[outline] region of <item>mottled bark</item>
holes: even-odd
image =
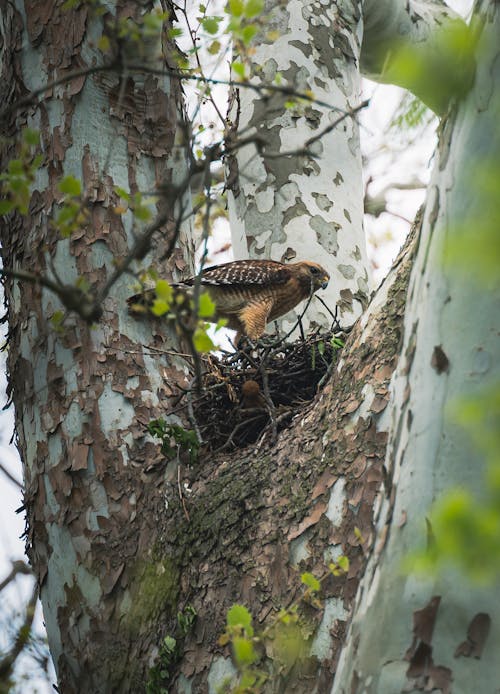
[[[180,673],[173,691],[214,692],[225,676],[233,674],[228,648],[217,647],[217,640],[224,628],[226,610],[235,602],[246,604],[254,616],[256,629],[261,629],[301,593],[300,573],[307,570],[322,576],[328,563],[343,553],[351,559],[348,576],[327,578],[322,587],[323,609],[317,610],[302,604],[303,618],[309,625],[311,655],[293,677],[273,675],[267,689],[273,692],[324,692],[330,686],[343,639],[346,621],[365,563],[365,557],[375,540],[372,526],[373,506],[382,477],[389,419],[385,411],[389,403],[388,386],[398,359],[407,286],[415,239],[413,235],[369,308],[350,335],[330,383],[311,405],[294,417],[291,427],[281,435],[279,441],[255,452],[254,447],[200,461],[187,480],[189,491],[185,497],[190,520],[186,521],[175,483],[165,490],[173,516],[165,520],[164,536],[169,539],[168,552],[182,558],[180,608],[193,604],[198,614],[195,629],[186,639]],[[270,659],[263,664],[273,670]],[[172,620],[170,633],[176,629]]]
[[[427,264],[443,203],[461,167],[458,157],[440,161],[450,175],[435,183],[441,192],[427,205],[425,237],[419,242],[418,229],[350,335],[335,373],[314,404],[299,412],[275,445],[201,459],[191,470],[172,464],[155,468],[159,447],[144,435],[145,423],[164,412],[186,368],[163,350],[169,343],[154,323],[131,323],[124,310],[129,281],[122,277],[104,303],[104,320],[93,330],[72,317],[58,335],[49,322],[60,301],[34,285],[8,281],[11,386],[16,406],[18,440],[24,458],[30,556],[39,576],[50,642],[63,692],[142,691],[165,635],[178,635],[177,612],[192,604],[198,615],[193,629],[185,638],[179,660],[166,666],[172,692],[213,692],[231,668],[228,648],[217,645],[229,605],[243,601],[261,626],[298,594],[302,570],[322,573],[326,563],[344,553],[351,559],[347,577],[328,577],[323,586],[324,609],[303,605],[303,619],[309,626],[311,655],[293,680],[278,673],[269,686],[273,692],[326,692],[331,687],[352,605],[370,557],[358,614],[363,615],[365,597],[384,590],[381,569],[387,582],[396,575],[395,564],[379,567],[400,529],[393,528],[408,504],[377,492],[387,474],[395,494],[412,488],[400,462],[415,453],[429,428],[438,442],[442,417],[427,426],[434,392],[441,405],[444,374],[433,374],[428,346],[441,347],[452,365],[460,359],[460,339],[449,346],[436,334],[451,327],[434,319],[434,300],[445,313],[462,301],[468,306],[474,297],[445,278],[456,291],[449,303],[439,271]],[[50,99],[6,123],[7,134],[14,135],[26,121],[40,129],[47,165],[34,188],[28,220],[13,215],[1,228],[5,265],[49,274],[52,261],[68,284],[81,275],[98,288],[130,246],[133,234],[111,210],[117,200],[112,185],[150,190],[184,171],[176,143],[179,108],[179,85],[129,73],[122,91],[118,75],[103,72],[56,88]],[[251,254],[284,259],[301,256],[318,260],[333,273],[331,307],[339,300],[343,323],[359,315],[368,298],[365,254],[361,234],[362,194],[356,120],[350,116],[314,145],[321,160],[303,154],[275,159],[242,151],[230,166],[237,255],[246,255],[247,235]],[[273,16],[281,35],[270,54],[265,39],[254,58],[270,78],[278,69],[299,89],[312,88],[317,96],[344,110],[357,105],[361,5],[354,3],[321,4],[323,15],[296,1]],[[5,39],[0,90],[11,103],[39,84],[41,71],[47,81],[101,57],[87,36],[99,36],[100,28],[83,7],[62,15],[57,3],[2,5]],[[338,112],[313,105],[288,112],[279,96],[261,100],[241,90],[240,115],[263,139],[267,154],[296,147],[334,121]],[[61,240],[48,224],[60,196],[56,182],[67,172],[83,179],[93,222],[68,240]],[[350,637],[336,687],[369,687],[384,670],[379,612],[375,612],[361,650],[368,665],[357,665],[356,639]],[[405,346],[402,341],[408,279],[416,245],[421,261],[413,276]],[[411,422],[407,397],[415,397],[420,419],[412,439],[401,434]],[[405,592],[399,592],[399,628],[411,636]],[[459,188],[447,204],[460,215],[467,196]],[[489,91],[485,82],[476,97],[486,109]],[[101,171],[110,141],[114,151],[105,175]],[[421,481],[420,461],[405,468]],[[461,123],[473,123],[473,98]],[[330,322],[322,309],[311,315],[316,322]],[[386,458],[389,427],[394,458]],[[409,370],[413,336],[416,340],[414,367]],[[180,252],[170,267],[182,268],[184,260]],[[397,367],[393,389],[395,404],[390,403],[390,382]],[[443,158],[454,143],[443,139]],[[352,633],[361,638],[359,620],[353,623]],[[417,381],[410,393],[404,389],[409,378]],[[136,3],[123,3],[123,9],[133,13]],[[375,642],[377,658],[370,659],[370,644]],[[396,468],[405,488],[393,478]],[[423,485],[425,501],[433,493]]]
[[[28,554],[39,580],[49,643],[63,692],[137,691],[147,675],[149,657],[162,632],[160,617],[176,605],[178,571],[170,559],[158,555],[158,518],[166,511],[163,487],[164,467],[154,470],[159,448],[144,431],[148,420],[163,414],[178,384],[185,384],[186,364],[164,352],[176,339],[162,334],[159,326],[131,321],[125,309],[132,279],[126,274],[117,281],[103,303],[103,319],[92,327],[70,314],[59,333],[50,321],[55,312],[63,308],[57,296],[31,283],[8,280],[4,283],[8,302],[10,391],[15,404],[17,441],[24,465]],[[11,214],[1,222],[3,267],[52,277],[52,267],[64,283],[74,284],[79,277],[98,293],[133,242],[131,218],[123,217],[113,211],[119,200],[113,186],[148,191],[167,184],[186,171],[181,150],[175,146],[181,114],[178,82],[114,70],[73,79],[49,91],[38,105],[11,112],[2,125],[4,134],[13,138],[2,149],[2,163],[16,155],[20,130],[27,125],[40,131],[44,161],[33,187],[28,217]],[[63,10],[61,1],[39,2],[1,2],[3,28],[1,98],[3,108],[42,84],[68,76],[72,72],[107,60],[95,46],[105,23],[115,21],[111,13],[97,20],[86,3],[73,10]],[[89,219],[66,240],[52,224],[61,196],[57,183],[69,173],[82,181]],[[161,255],[171,234],[175,210],[157,233],[156,255]],[[187,245],[186,228],[169,271],[184,267],[183,251]],[[135,3],[118,3],[117,15],[133,17],[139,10]],[[107,171],[102,169],[111,149]]]
[[[233,246],[236,257],[268,257],[281,261],[309,259],[321,262],[334,278],[324,296],[332,311],[337,304],[344,324],[352,324],[368,302],[369,282],[365,240],[362,227],[363,206],[359,136],[356,115],[345,114],[360,105],[360,78],[358,66],[360,46],[360,3],[347,2],[311,4],[293,0],[287,3],[269,2],[266,6],[267,17],[250,56],[256,82],[273,84],[278,74],[283,85],[302,93],[310,91],[321,104],[300,102],[295,107],[286,107],[291,96],[270,92],[258,93],[242,88],[233,93],[229,114],[235,133],[258,137],[259,145],[251,144],[241,149],[228,163],[229,206]],[[331,317],[319,302],[312,302],[305,323],[328,325]],[[282,320],[288,329],[293,325],[293,313]]]
[[[484,1],[478,5],[477,27],[484,23],[477,54],[478,68],[475,84],[467,99],[456,108],[442,129],[434,174],[430,184],[422,233],[410,281],[402,355],[391,385],[392,421],[384,473],[383,495],[376,518],[376,532],[382,540],[372,554],[358,594],[352,622],[333,689],[336,694],[377,693],[433,690],[458,693],[497,691],[499,681],[498,644],[500,640],[500,613],[497,592],[488,586],[476,585],[459,573],[451,570],[425,579],[401,573],[401,562],[408,552],[425,542],[425,518],[429,518],[433,502],[455,487],[474,493],[479,504],[488,482],[485,455],[451,416],[451,408],[462,398],[478,394],[500,380],[500,353],[498,341],[498,317],[500,313],[500,286],[497,276],[485,274],[471,262],[458,265],[443,262],[443,249],[461,237],[474,238],[480,225],[498,223],[498,183],[500,96],[500,9],[498,3]],[[485,259],[489,248],[481,249]]]

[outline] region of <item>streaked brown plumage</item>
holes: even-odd
[[[242,384],[241,393],[241,406],[245,409],[266,409],[266,401],[258,383],[252,379],[248,379]]]
[[[286,264],[270,260],[242,260],[205,268],[201,274],[201,287],[208,292],[216,306],[216,314],[209,320],[216,322],[222,318],[227,319],[227,327],[237,331],[239,336],[244,335],[255,341],[264,333],[267,323],[285,314],[320,288],[326,288],[330,278],[328,272],[319,264],[309,261]],[[193,287],[196,281],[196,277],[192,277],[173,285],[179,289]]]

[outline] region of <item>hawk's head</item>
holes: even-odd
[[[311,286],[314,292],[321,288],[326,289],[330,279],[329,273],[320,265],[311,261],[304,261],[294,264],[297,273],[297,277],[302,285],[310,290]]]

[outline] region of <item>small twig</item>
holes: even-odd
[[[11,474],[7,468],[1,463],[0,464],[0,471],[15,485],[20,489],[22,490],[23,489],[23,485],[15,476]]]
[[[276,410],[270,394],[268,373],[266,369],[262,369],[261,373],[262,377],[263,393],[266,403],[269,414],[272,430],[273,443],[277,438]]]
[[[315,296],[326,309],[330,314],[333,320],[331,329],[333,333],[338,332],[347,332],[348,329],[343,329],[340,325],[338,318],[338,306],[335,307],[335,312],[334,314],[324,300],[320,296]]]
[[[38,597],[38,585],[35,584],[31,597],[26,607],[25,617],[23,623],[19,628],[17,634],[13,647],[0,661],[0,681],[5,681],[12,671],[14,664],[18,657],[25,647],[31,634],[31,630],[35,612],[36,604]]]
[[[64,76],[50,82],[43,86],[32,91],[24,97],[18,100],[14,103],[0,110],[0,121],[15,110],[31,104],[42,94],[62,84],[68,83],[83,76],[91,75],[97,73],[110,70],[114,70],[119,66],[118,62],[114,61],[113,62],[101,65],[95,65],[71,72]]]
[[[96,322],[102,316],[102,309],[99,302],[90,294],[75,286],[64,284],[58,284],[43,275],[39,275],[23,270],[15,270],[5,267],[0,269],[0,274],[47,288],[58,296],[62,303],[68,310],[73,311],[79,315],[85,322],[90,323]]]
[[[235,435],[240,429],[244,428],[248,428],[248,425],[261,419],[264,413],[263,413],[258,416],[251,418],[237,424],[232,431],[230,435],[223,445],[213,451],[214,455],[226,449],[229,445],[233,443],[233,439]]]
[[[203,442],[203,438],[199,429],[196,418],[194,414],[193,404],[192,397],[192,387],[195,383],[196,377],[190,383],[186,393],[187,405],[187,409],[188,417],[197,437],[200,446]]]
[[[177,480],[179,496],[183,509],[186,518],[189,523],[190,521],[190,517],[185,503],[184,496],[182,490],[181,480],[180,476],[181,470],[181,466],[180,462],[179,462],[177,470]]]
[[[249,81],[244,82],[240,81],[203,77],[194,73],[182,72],[178,70],[154,68],[140,63],[128,63],[127,66],[131,71],[136,71],[143,72],[155,75],[176,77],[180,80],[195,81],[216,85],[223,85],[238,88],[248,89],[262,95],[267,96],[266,91],[270,94],[274,93],[292,97],[341,113],[350,114],[339,107],[315,98],[311,93],[299,92],[292,86],[272,84],[253,83]]]
[[[258,454],[264,443],[267,436],[268,428],[266,427],[263,432],[259,440],[253,450],[254,455]],[[293,409],[283,413],[278,416],[276,420],[276,426],[291,418],[294,414]]]
[[[297,319],[297,320],[291,329],[281,338],[271,345],[272,348],[275,348],[283,344],[286,339],[292,334],[301,323],[302,319],[304,316],[314,296],[313,288],[311,282],[311,288],[310,293],[305,306],[303,310]]]
[[[20,560],[16,560],[12,562],[12,568],[10,572],[0,583],[0,592],[11,582],[13,581],[18,574],[28,575],[32,575],[31,569],[24,561]]]
[[[112,154],[114,151],[114,146],[118,136],[118,131],[116,128],[111,136],[111,137],[105,161],[103,167],[101,176],[103,177],[106,175],[111,159]],[[121,79],[119,94],[117,104],[117,109],[121,110],[123,104],[125,93],[126,84],[129,74],[126,66],[125,65],[123,71],[120,77],[120,81]]]

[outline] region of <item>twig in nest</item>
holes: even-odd
[[[274,341],[272,345],[260,343],[252,355],[242,349],[235,353],[228,353],[219,358],[212,356],[204,359],[203,391],[205,398],[192,400],[193,413],[204,441],[205,449],[213,452],[254,444],[261,439],[264,429],[275,439],[279,430],[285,426],[288,419],[305,406],[316,396],[319,383],[336,360],[337,351],[332,343],[333,332],[320,333],[319,329],[305,338],[292,343]],[[254,391],[260,392],[260,410],[251,410],[255,399],[251,397]],[[282,416],[284,407],[288,411]],[[247,387],[253,382],[252,389]]]
[[[203,443],[203,439],[197,423],[197,421],[194,413],[192,395],[192,388],[196,381],[198,387],[201,383],[196,376],[195,379],[192,379],[186,392],[187,406],[187,411],[189,420],[195,432],[197,438],[200,445]]]
[[[277,432],[278,434],[276,419],[276,412],[275,407],[270,394],[268,372],[263,368],[261,372],[262,376],[263,392],[269,414],[272,430],[272,439],[274,443],[277,438]]]
[[[177,470],[177,479],[179,496],[183,509],[185,516],[188,522],[190,522],[190,517],[185,503],[184,496],[182,491],[181,478],[181,465],[179,462]]]

